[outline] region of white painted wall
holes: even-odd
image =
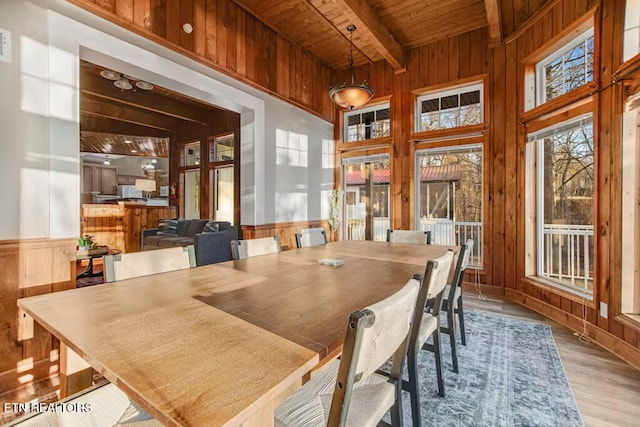
[[[256,225],[277,222],[327,218],[326,195],[332,186],[332,138],[332,125],[287,103],[250,87],[60,0],[0,1],[0,27],[12,31],[13,62],[0,62],[0,110],[2,121],[0,128],[0,199],[3,203],[0,239],[39,237],[61,238],[74,237],[79,233],[79,177],[78,70],[80,58],[136,76],[153,83],[237,112],[241,114],[241,175],[242,225]],[[299,150],[306,151],[306,162],[300,161]]]
[[[0,27],[12,32],[12,57],[10,63],[0,61],[0,198],[2,206],[0,210],[0,238],[40,237],[49,235],[49,194],[50,160],[47,80],[48,73],[46,41],[48,37],[45,12],[39,8],[23,2],[0,1]],[[31,58],[21,58],[29,51],[36,55]],[[29,34],[29,39],[23,39],[22,34]],[[25,42],[27,47],[22,49]]]

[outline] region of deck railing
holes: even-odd
[[[420,226],[420,230],[425,231],[431,231],[432,243],[444,245],[459,245],[470,239],[474,240],[474,247],[470,259],[470,267],[478,267],[482,265],[482,224],[478,222],[452,222],[421,220]],[[346,238],[349,240],[365,240],[365,217],[348,217],[346,221]],[[373,228],[373,240],[378,241],[385,241],[387,232],[390,227],[390,222],[388,217],[374,217]]]
[[[593,285],[593,242],[594,226],[588,225],[544,224],[543,235],[544,252],[539,261],[538,271],[544,276],[563,284],[568,284],[591,293]]]
[[[593,284],[593,225],[583,225],[545,224],[543,232],[544,255],[540,257],[539,269],[540,275],[565,285],[570,285],[591,293]],[[455,222],[432,220],[420,220],[420,231],[431,231],[432,243],[446,245],[459,245],[471,238],[474,242],[474,247],[470,259],[470,267],[482,267],[483,248],[482,243],[482,224],[478,222]],[[365,216],[356,217],[348,217],[346,225],[346,238],[350,240],[365,240]],[[385,241],[387,231],[390,227],[389,217],[374,217],[373,230],[373,240],[380,241]]]
[[[470,255],[469,264],[470,267],[480,268],[482,264],[483,245],[482,242],[482,223],[478,222],[445,221],[429,220],[420,220],[420,230],[425,231],[431,231],[431,239],[433,244],[458,246],[464,243],[469,239],[474,240],[474,246]]]

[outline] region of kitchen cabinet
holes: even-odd
[[[118,176],[116,167],[103,166],[97,165],[83,165],[83,192],[98,192],[101,194],[112,195],[116,195],[117,193]]]

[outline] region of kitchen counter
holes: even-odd
[[[101,245],[106,245],[114,249],[121,249],[123,253],[132,252],[138,252],[142,250],[141,242],[143,229],[158,227],[160,218],[177,218],[177,208],[173,206],[151,206],[136,204],[123,205],[117,204],[83,204],[81,208],[81,231],[82,235],[88,234],[94,236],[94,240]]]

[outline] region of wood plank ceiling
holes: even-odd
[[[355,49],[354,62],[356,66],[385,59],[397,70],[404,69],[403,51],[438,40],[488,26],[485,2],[493,3],[497,0],[278,0],[232,0],[249,11],[282,35],[291,40],[334,69],[346,69],[349,52],[349,33],[346,28],[350,24],[354,24],[359,28],[353,35]]]
[[[101,153],[119,155],[168,158],[169,156],[169,138],[143,137],[126,135],[81,131],[80,134],[80,152]]]

